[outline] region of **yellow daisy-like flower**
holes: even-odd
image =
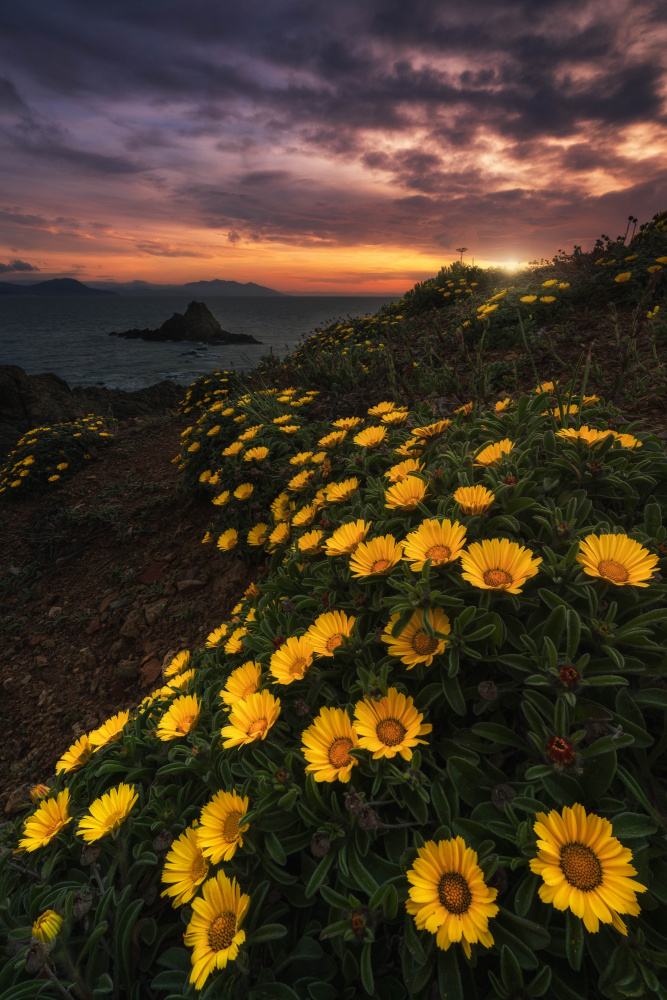
[[[625,283],[629,281],[633,272],[623,272],[615,276],[614,281],[617,283]]]
[[[414,458],[420,456],[422,453],[423,449],[418,447],[419,443],[416,438],[410,438],[394,451],[394,455],[402,457]]]
[[[305,452],[301,452],[294,456],[289,459],[289,463],[295,466],[306,465],[313,455],[313,451],[309,451]]]
[[[231,457],[236,455],[240,453],[243,449],[243,442],[238,441],[233,442],[222,451],[222,456],[227,457]]]
[[[78,827],[78,832],[87,843],[92,843],[111,833],[114,837],[119,828],[127,819],[139,796],[135,792],[135,786],[121,783],[94,801],[89,808],[89,813],[80,820]]]
[[[352,616],[348,617],[345,612],[333,611],[321,614],[311,625],[306,633],[316,655],[322,657],[333,657],[336,649],[343,648],[352,632],[356,619]]]
[[[563,412],[563,416],[566,418],[571,415],[575,415],[579,410],[578,404],[570,404],[562,406]],[[560,422],[561,417],[560,408],[553,408],[552,410],[542,412],[542,416],[552,415],[557,422]]]
[[[359,520],[343,525],[334,531],[331,537],[325,544],[326,555],[330,557],[348,555],[354,552],[360,543],[364,541],[372,523]]]
[[[489,539],[473,543],[461,554],[462,576],[474,586],[481,589],[503,591],[514,594],[519,593],[526,581],[536,575],[543,558],[534,558],[531,551],[515,542],[502,537],[502,539]]]
[[[558,284],[558,280],[556,279],[550,279],[542,283],[542,287],[547,288],[553,287],[554,286]]]
[[[280,700],[265,690],[250,695],[246,698],[235,703],[232,707],[229,718],[229,724],[221,729],[221,735],[226,738],[223,744],[225,749],[248,744],[265,738],[269,730],[277,720],[280,713]]]
[[[307,762],[306,773],[312,773],[316,782],[332,782],[337,780],[346,783],[350,780],[352,769],[359,762],[350,755],[349,751],[359,745],[358,735],[352,725],[347,712],[339,708],[323,707],[318,715],[302,735],[302,751]]]
[[[398,613],[392,616],[382,635],[382,639],[388,646],[389,655],[398,657],[410,670],[419,663],[430,666],[435,656],[441,655],[444,651],[447,640],[441,636],[430,636],[423,627],[424,614],[423,610],[417,610],[401,633],[397,636],[392,635],[392,629],[401,617]],[[427,612],[430,623],[435,632],[448,634],[452,631],[448,616],[438,607]]]
[[[472,487],[459,487],[454,493],[453,498],[459,505],[461,513],[465,515],[479,515],[485,513],[492,505],[495,501],[495,495],[485,487],[479,485]]]
[[[339,430],[328,434],[319,439],[318,446],[325,449],[333,448],[342,443],[345,439],[347,435],[347,431],[343,430]]]
[[[88,739],[95,752],[102,747],[118,740],[122,737],[122,731],[129,718],[129,709],[120,712],[108,719],[99,727],[88,734]]]
[[[502,400],[495,402],[495,412],[498,413],[504,412],[513,405],[513,400],[509,397],[507,397]]]
[[[249,449],[242,459],[247,462],[254,461],[262,462],[269,455],[269,448],[262,446]]]
[[[227,655],[235,655],[243,651],[242,639],[247,633],[247,629],[243,627],[235,629],[225,644],[224,650]]]
[[[53,476],[48,477],[48,482],[52,482],[56,481],[60,479],[60,476],[56,474],[52,475]],[[20,481],[17,481],[17,484],[20,485]]]
[[[285,414],[273,419],[272,423],[279,425],[279,426],[290,422],[291,418],[291,414]]]
[[[61,463],[56,466],[58,470],[62,471],[68,467],[68,463]]]
[[[302,555],[313,555],[321,550],[321,544],[324,533],[321,529],[316,529],[306,533],[299,538],[297,542],[297,548]]]
[[[366,542],[361,542],[356,548],[350,560],[350,569],[353,577],[360,578],[378,574],[385,575],[389,574],[402,558],[403,543],[398,541],[391,535],[384,535]]]
[[[70,791],[65,789],[54,797],[42,800],[33,814],[26,819],[23,830],[24,836],[19,842],[19,848],[31,852],[49,844],[73,818],[69,814]]]
[[[546,296],[540,296],[540,301],[549,304],[553,303],[556,299],[555,296],[548,295]]]
[[[188,447],[187,451],[193,453],[199,451],[201,446],[199,441],[195,441]]]
[[[58,934],[62,926],[64,919],[62,916],[52,909],[48,909],[42,913],[32,925],[32,938],[45,943],[52,941]]]
[[[42,783],[38,783],[30,789],[30,799],[33,804],[37,804],[49,795],[50,787]]]
[[[206,881],[203,886],[202,897],[195,898],[192,904],[193,914],[185,932],[184,939],[186,946],[193,948],[190,981],[200,991],[211,972],[217,969],[224,969],[228,962],[237,958],[240,945],[245,941],[245,931],[240,929],[250,903],[250,896],[242,893],[235,879],[230,880],[221,870],[215,877]]]
[[[254,439],[261,429],[262,429],[263,425],[261,423],[260,425],[256,425],[246,429],[243,433],[239,435],[237,440],[243,442]]]
[[[444,566],[458,559],[466,541],[466,528],[457,521],[452,523],[449,519],[440,522],[435,519],[428,519],[423,521],[419,527],[407,535],[404,544],[403,560],[410,562],[412,571],[419,572],[424,568],[426,560],[430,559],[432,567]]]
[[[268,524],[261,522],[252,527],[248,532],[247,537],[248,544],[253,547],[259,547],[265,544],[268,538],[268,532],[269,528]]]
[[[418,849],[418,856],[406,874],[410,885],[406,911],[414,917],[417,928],[435,934],[437,947],[445,951],[455,942],[460,942],[467,957],[471,957],[471,944],[479,943],[488,948],[495,943],[488,926],[490,920],[498,914],[498,907],[494,902],[498,890],[487,886],[481,869],[478,864],[478,854],[459,836],[453,839],[427,842]]]
[[[535,393],[545,393],[554,394],[554,382],[552,381],[542,382],[538,387],[535,388]],[[557,379],[555,385],[560,384]]]
[[[385,401],[379,403],[367,410],[368,415],[373,416],[382,416],[393,411],[397,408],[397,403]]]
[[[359,481],[355,476],[339,483],[330,483],[325,489],[325,497],[328,502],[333,503],[342,502],[349,499],[357,489],[359,485]]]
[[[632,586],[647,587],[656,567],[659,558],[657,554],[652,554],[638,542],[630,538],[625,534],[604,534],[600,535],[590,534],[581,541],[577,562],[581,564],[586,574],[606,581],[618,586]]]
[[[197,727],[201,710],[201,703],[195,695],[183,695],[175,700],[160,720],[157,729],[157,736],[161,741],[166,742],[186,735]]]
[[[313,661],[314,649],[310,636],[307,634],[300,637],[290,637],[272,654],[270,662],[270,671],[276,682],[287,685],[297,680],[302,680]]]
[[[300,425],[287,424],[289,425],[284,425],[280,427],[281,432],[288,434],[296,433],[300,429]]]
[[[407,420],[409,413],[407,409],[396,409],[386,414],[381,417],[381,423],[388,426],[397,426],[403,423]]]
[[[315,474],[307,470],[302,470],[290,479],[287,484],[287,489],[293,491],[299,491],[305,488],[309,484],[311,477]]]
[[[624,447],[631,448],[642,447],[642,442],[632,435],[625,433],[613,432],[614,434],[615,441],[619,443]]]
[[[398,754],[407,761],[411,760],[413,752],[412,748],[427,741],[417,738],[432,732],[432,725],[423,723],[423,716],[414,706],[412,697],[406,696],[395,688],[389,688],[386,696],[377,701],[367,698],[355,705],[355,713],[353,723],[359,738],[359,747],[372,752],[374,760],[383,757],[392,758]]]
[[[187,650],[183,650],[177,654],[177,656],[172,659],[169,665],[164,671],[164,677],[168,678],[183,672],[188,668],[190,660],[190,652]],[[225,628],[225,626],[221,626],[221,628]]]
[[[73,772],[81,767],[88,761],[92,754],[94,749],[86,735],[81,735],[69,748],[62,756],[57,763],[55,768],[56,774]]]
[[[199,885],[207,878],[210,862],[205,858],[198,841],[196,829],[194,825],[187,828],[176,840],[166,856],[160,880],[168,887],[160,893],[162,897],[171,897],[172,906],[177,907],[188,903],[196,893]]]
[[[210,429],[206,432],[207,436],[211,437],[215,436],[219,433],[221,429],[221,425],[215,425]]]
[[[486,467],[501,462],[504,457],[509,455],[514,447],[514,443],[508,437],[498,442],[494,442],[487,445],[476,455],[474,462],[476,466]]]
[[[281,492],[273,501],[270,507],[275,521],[286,521],[290,519],[291,513],[294,508],[294,504],[290,499],[289,495],[285,492]]]
[[[538,296],[534,295],[525,295],[520,298],[520,301],[527,304],[531,304],[535,302]]]
[[[556,432],[556,437],[568,441],[576,443],[580,442],[591,448],[600,443],[613,432],[609,430],[602,431],[591,428],[587,425],[583,425],[579,428],[564,428]]]
[[[224,687],[220,692],[220,696],[227,705],[231,706],[259,690],[262,670],[261,665],[255,661],[248,661],[231,672]]]
[[[639,915],[640,909],[635,893],[646,891],[647,887],[631,878],[638,873],[631,863],[633,854],[612,834],[612,823],[596,814],[587,814],[582,804],[575,804],[572,808],[564,807],[561,814],[552,809],[549,814],[537,813],[534,828],[537,835],[538,856],[530,861],[530,870],[544,880],[538,891],[542,901],[560,910],[569,909],[582,919],[587,930],[593,933],[598,932],[600,923],[610,923],[625,936],[628,928],[618,914]]]
[[[224,506],[229,502],[230,496],[230,490],[225,490],[215,497],[211,502],[215,505],[220,506]]]
[[[403,481],[412,473],[419,473],[423,471],[424,467],[424,463],[420,463],[416,459],[410,458],[389,468],[383,475],[392,483]]]
[[[401,509],[407,511],[415,510],[427,494],[428,490],[427,483],[411,474],[404,479],[391,486],[385,493],[385,507],[392,509]]]
[[[292,516],[291,522],[294,527],[305,527],[310,525],[314,521],[318,508],[316,504],[310,504],[303,507]]]
[[[432,440],[440,436],[447,429],[451,426],[452,421],[448,419],[442,420],[423,426],[414,428],[412,433],[415,438],[426,441]]]
[[[238,543],[238,531],[234,528],[229,528],[220,535],[216,543],[217,548],[221,551],[229,551],[234,548],[235,548]]]
[[[356,434],[352,440],[361,447],[372,448],[377,447],[385,441],[387,434],[387,429],[382,425],[377,427],[370,427],[363,430]]]
[[[249,498],[254,491],[254,485],[250,483],[241,483],[234,491],[234,497],[240,500],[244,500]]]
[[[204,856],[214,864],[231,859],[238,848],[243,846],[243,834],[249,829],[248,825],[240,825],[248,809],[249,799],[240,797],[234,790],[230,793],[221,790],[216,793],[208,804],[203,807],[200,818],[200,823],[196,830],[197,840]]]
[[[186,689],[191,681],[194,680],[195,674],[195,670],[191,669],[180,674],[170,680],[166,686],[167,689],[178,690],[182,690]]]
[[[340,418],[333,422],[332,426],[338,429],[347,430],[351,430],[353,429],[363,422],[363,418],[359,417],[348,417],[346,418]]]
[[[268,537],[268,545],[270,551],[281,545],[286,544],[290,537],[290,530],[289,523],[284,522],[280,522],[271,532]]]

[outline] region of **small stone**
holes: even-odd
[[[23,807],[30,804],[29,798],[26,791],[22,786],[13,790],[8,797],[4,810],[6,814],[11,815],[15,814],[21,811]]]
[[[55,640],[51,638],[46,638],[42,644],[44,648],[51,649],[55,648],[56,644]]]
[[[163,600],[161,600],[144,607],[144,612],[146,623],[150,625],[159,618],[161,617],[166,609],[168,602]]]
[[[140,685],[144,688],[154,684],[161,674],[162,666],[158,659],[154,657],[141,666],[140,673]]]
[[[141,664],[139,660],[127,659],[121,659],[116,668],[116,675],[124,679],[135,679],[138,675],[140,670]]]
[[[50,702],[52,698],[52,694],[50,690],[44,687],[41,692],[38,700],[37,707],[40,708],[44,707]]]
[[[163,595],[169,597],[174,596],[177,592],[176,586],[173,582],[169,581],[163,587]]]
[[[49,609],[47,615],[49,618],[53,618],[57,615],[62,614],[63,610],[62,606],[54,606]]]
[[[145,585],[150,585],[161,580],[166,571],[166,563],[161,561],[155,561],[145,568],[141,575],[138,577],[138,581]]]
[[[79,652],[85,666],[91,669],[97,668],[97,658],[95,653],[88,647],[82,647]]]
[[[11,676],[4,679],[3,684],[3,689],[7,691],[11,690],[15,685],[15,679]]]
[[[121,636],[131,639],[136,639],[140,638],[144,631],[145,625],[142,615],[138,610],[133,610],[128,615],[120,629]]]
[[[26,674],[21,678],[21,682],[23,685],[27,685],[30,683],[32,679],[32,675],[30,674]]]
[[[48,666],[49,662],[47,657],[40,655],[35,657],[34,664],[39,667],[44,667]]]
[[[98,614],[91,619],[91,620],[85,631],[86,631],[86,634],[93,634],[101,629],[101,620]]]
[[[179,592],[186,592],[199,590],[206,586],[205,582],[195,579],[186,579],[178,582],[176,585]]]

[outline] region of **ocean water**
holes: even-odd
[[[185,312],[189,297],[107,297],[95,298],[0,298],[0,364],[17,364],[29,374],[52,372],[74,386],[100,385],[127,390],[142,388],[166,378],[186,385],[205,372],[222,368],[244,370],[256,365],[264,354],[283,355],[297,347],[303,339],[332,320],[374,314],[383,303],[397,301],[390,297],[341,297],[211,298],[205,303],[227,332],[253,335],[262,345],[242,344],[216,347],[190,342],[150,342],[109,337],[108,332],[137,328],[157,328],[175,312]]]

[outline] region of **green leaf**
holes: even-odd
[[[514,904],[517,914],[521,917],[525,917],[529,910],[535,895],[535,891],[540,883],[540,877],[534,873],[529,873],[520,884],[516,891]]]
[[[627,812],[622,812],[613,817],[612,821],[613,833],[616,838],[636,838],[648,836],[656,832],[658,825],[656,821],[651,817],[643,814]]]
[[[483,785],[488,784],[482,771],[467,759],[462,757],[454,756],[448,759],[446,766],[448,775],[453,785],[462,799],[469,805],[476,805],[486,801],[490,795],[484,790]]]
[[[252,989],[248,995],[248,1000],[300,1000],[299,995],[290,987],[284,983],[275,982],[263,984]]]
[[[618,750],[635,742],[634,737],[629,734],[622,734],[617,737],[606,736],[599,739],[587,747],[580,751],[580,756],[585,759]]]
[[[362,984],[366,992],[369,996],[373,996],[375,992],[374,981],[372,967],[372,946],[370,942],[366,942],[362,949],[360,963],[360,973]]]
[[[583,922],[568,908],[566,912],[566,930],[565,935],[566,953],[570,967],[578,972],[582,963],[584,944]]]
[[[519,963],[510,948],[505,944],[501,946],[501,975],[504,986],[511,991],[516,992],[520,990],[523,985],[523,975]]]
[[[186,985],[187,973],[175,970],[166,970],[160,973],[151,981],[151,989],[157,989],[183,992]]]
[[[309,898],[314,896],[326,878],[334,860],[335,852],[330,850],[328,854],[323,857],[315,869],[305,889],[305,896]]]
[[[287,928],[283,924],[277,923],[267,924],[260,927],[247,937],[247,945],[253,945],[282,938],[286,936],[288,932]]]
[[[371,896],[375,893],[378,888],[378,884],[368,870],[367,866],[359,857],[356,851],[352,847],[348,852],[348,864],[351,876],[357,883],[359,888]]]
[[[535,997],[543,996],[549,987],[552,976],[551,966],[544,965],[527,986],[527,990],[530,996]]]
[[[448,702],[455,713],[459,715],[465,715],[466,711],[466,705],[457,676],[453,677],[443,677],[442,680],[443,689]]]
[[[451,947],[445,952],[438,950],[438,982],[439,996],[444,1000],[465,1000],[458,962],[457,948]]]
[[[644,688],[634,693],[633,698],[636,704],[645,707],[652,707],[667,710],[667,690],[652,688]]]
[[[520,749],[527,752],[529,748],[525,741],[507,726],[488,722],[490,723],[478,723],[472,726],[472,730],[475,734],[487,739]]]

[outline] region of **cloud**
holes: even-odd
[[[0,263],[0,273],[33,272],[38,272],[40,268],[27,262],[17,259],[12,259],[7,264],[3,263]]]

